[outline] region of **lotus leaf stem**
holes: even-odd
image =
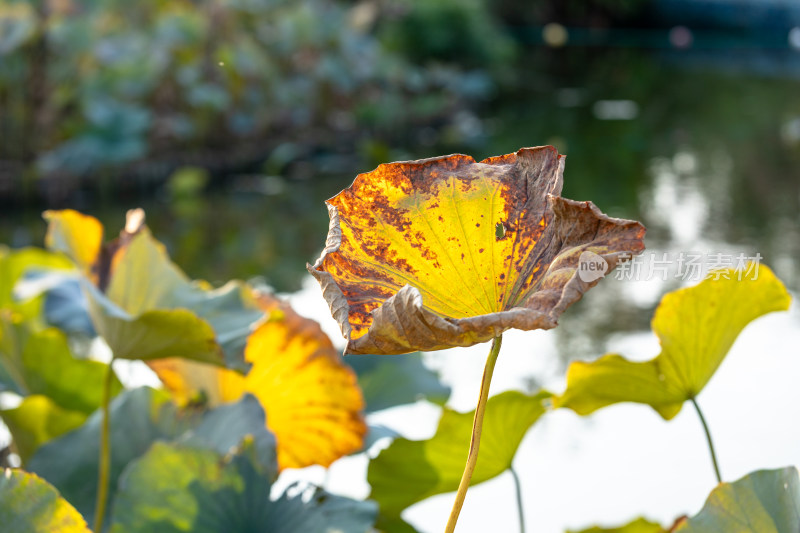
[[[108,494],[110,462],[110,412],[109,407],[110,401],[111,389],[114,373],[112,366],[113,362],[113,358],[108,365],[104,382],[102,401],[102,420],[100,440],[99,461],[96,506],[95,504],[94,529],[95,533],[102,533]]]
[[[695,398],[691,396],[690,400],[694,406],[703,427],[706,436],[716,478],[718,483],[722,483],[722,480],[714,446],[712,440],[711,434],[704,416]]]
[[[474,418],[470,445],[466,465],[457,491],[456,498],[446,528],[445,533],[453,533],[477,462],[485,410],[488,399],[489,391],[494,369],[499,353],[502,341],[502,335],[498,335],[493,339],[492,346],[485,365],[480,391],[479,399]]]

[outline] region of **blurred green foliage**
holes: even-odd
[[[398,51],[419,64],[430,61],[451,62],[467,66],[506,65],[513,57],[515,49],[514,44],[493,16],[485,0],[407,0],[396,5],[397,15],[382,24],[380,34],[388,49]]]
[[[474,82],[474,75],[446,65],[416,66],[400,51],[383,46],[373,30],[381,12],[377,5],[311,0],[234,0],[174,1],[62,0],[47,2],[5,0],[0,6],[0,133],[11,142],[0,144],[0,159],[33,163],[40,174],[84,174],[146,158],[160,158],[198,151],[255,151],[265,158],[269,150],[255,145],[273,137],[316,145],[335,142],[338,136],[366,131],[427,120],[465,99],[483,94],[485,82]],[[477,12],[464,20],[468,35],[445,35],[445,49],[455,39],[468,48],[445,53],[467,52],[483,59],[495,59],[501,46],[492,35],[481,30]],[[405,16],[399,27],[420,23],[434,34],[440,12],[460,12],[452,2],[434,2],[421,17]],[[438,36],[425,44],[439,54]]]

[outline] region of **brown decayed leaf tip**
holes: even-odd
[[[375,171],[358,175],[352,185],[327,202],[331,225],[324,251],[309,271],[321,284],[323,294],[348,343],[346,353],[398,354],[420,350],[436,350],[485,342],[511,328],[526,330],[554,328],[560,315],[600,280],[583,281],[577,271],[580,256],[586,250],[601,256],[612,270],[618,262],[642,251],[645,229],[639,222],[608,217],[590,202],[578,202],[560,197],[565,158],[551,146],[521,149],[517,152],[476,162],[470,156],[458,155],[380,165]]]

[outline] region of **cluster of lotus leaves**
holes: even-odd
[[[144,222],[143,210],[129,211],[125,227],[116,239],[103,243],[104,229],[98,219],[70,210],[45,212],[49,225],[46,241],[49,248],[65,253],[80,270],[80,280],[94,327],[110,347],[116,358],[144,360],[156,373],[180,404],[186,405],[199,398],[212,407],[236,400],[249,392],[256,396],[267,414],[267,425],[277,438],[278,465],[282,468],[295,468],[318,464],[326,466],[338,458],[361,448],[367,428],[363,418],[364,401],[353,371],[345,364],[331,342],[315,321],[300,316],[286,303],[243,282],[232,281],[217,289],[202,280],[192,281],[168,257],[165,247],[153,237]]]

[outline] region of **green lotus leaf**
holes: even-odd
[[[721,483],[711,493],[701,511],[696,515],[682,522],[674,529],[675,533],[709,533],[714,532],[737,533],[795,533],[800,531],[800,484],[797,467],[788,467],[780,469],[755,471],[732,483]]]
[[[223,457],[218,452],[167,443],[157,442],[144,456],[133,464],[125,474],[115,503],[111,533],[216,533],[220,531],[231,533],[246,533],[257,531],[276,533],[303,533],[370,532],[375,516],[375,506],[370,502],[360,502],[314,490],[309,499],[300,494],[290,496],[285,493],[278,500],[270,501],[271,478],[261,473],[248,456],[248,445],[238,452]]]
[[[457,490],[463,471],[471,435],[474,411],[461,414],[445,407],[435,435],[430,440],[414,441],[402,438],[397,439],[369,463],[368,481],[372,487],[371,498],[379,502],[381,513],[389,519],[398,516],[406,507],[434,495]],[[508,391],[489,399],[486,409],[480,453],[472,479],[472,485],[491,479],[510,468],[520,442],[529,429],[544,412],[551,395],[545,391],[532,396],[514,391]]]
[[[189,409],[181,411],[171,402],[167,393],[144,387],[125,391],[112,401],[110,408],[110,432],[111,454],[109,493],[109,502],[113,502],[120,476],[127,465],[145,453],[156,440],[176,441],[225,453],[246,435],[253,435],[259,464],[265,473],[276,472],[274,438],[266,430],[263,409],[254,397],[246,396],[239,402],[205,412]],[[98,410],[79,428],[47,443],[36,452],[27,465],[30,470],[47,479],[88,519],[93,517],[96,495],[96,481],[98,474],[98,456],[102,413]]]
[[[419,533],[415,528],[398,516],[387,516],[383,514],[379,514],[375,527],[379,533]]]
[[[11,391],[22,396],[37,394],[47,396],[60,407],[69,410],[90,414],[101,405],[102,388],[108,365],[96,361],[77,359],[72,354],[64,334],[55,328],[35,330],[26,322],[19,321],[19,317],[0,317],[0,388]],[[111,395],[116,395],[123,387],[114,375],[111,386]]]
[[[181,431],[191,425],[191,421],[181,418],[166,393],[147,388],[141,388],[124,392],[116,397],[110,404],[110,432],[111,454],[109,493],[109,502],[113,502],[117,481],[122,471],[131,460],[142,455],[156,439],[174,439]],[[29,470],[47,479],[88,520],[92,520],[97,492],[98,463],[102,412],[98,410],[80,427],[41,446],[26,465]]]

